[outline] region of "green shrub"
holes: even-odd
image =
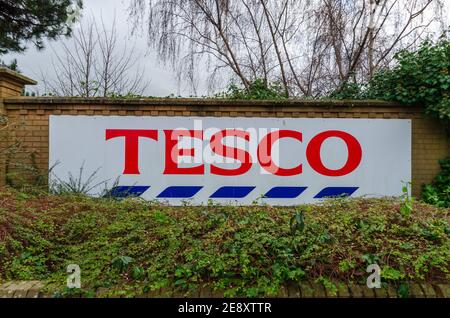
[[[446,208],[450,207],[450,156],[449,158],[444,159],[439,162],[442,170],[435,178],[433,184],[425,185],[422,192],[422,199],[426,202],[437,206]]]
[[[196,206],[170,207],[135,199],[115,200],[104,198],[91,198],[81,195],[22,194],[12,190],[0,188],[0,280],[29,279],[46,280],[49,290],[65,295],[68,264],[78,264],[81,269],[84,294],[89,295],[100,289],[107,289],[106,296],[122,295],[131,296],[162,288],[183,293],[190,293],[206,283],[225,291],[225,296],[269,296],[277,294],[282,284],[303,279],[320,282],[333,293],[337,282],[352,282],[364,284],[367,278],[366,267],[376,262],[385,272],[381,274],[383,281],[398,284],[411,280],[425,280],[437,282],[448,279],[450,252],[448,210],[415,201],[410,215],[406,219],[401,212],[402,201],[397,199],[334,199],[319,205],[306,205],[293,207],[249,206]]]
[[[339,88],[329,94],[328,98],[341,100],[342,99],[364,99],[362,92],[363,85],[362,85],[358,83],[354,83],[344,82]]]
[[[431,115],[442,120],[448,125],[450,122],[450,41],[444,37],[441,40],[434,44],[428,41],[423,43],[417,51],[401,51],[395,57],[399,64],[390,70],[385,70],[377,73],[369,83],[366,95],[367,98],[378,98],[396,101],[408,104],[417,104],[422,105],[426,108],[426,112]]]
[[[397,63],[394,67],[377,71],[368,83],[345,83],[337,90],[331,94],[331,97],[339,99],[377,99],[400,102],[409,105],[422,105],[425,109],[426,113],[443,121],[446,126],[450,128],[450,42],[446,33],[435,43],[426,40],[416,51],[404,50],[397,53],[394,57]]]
[[[282,86],[278,84],[274,83],[273,84],[265,82],[263,79],[255,79],[250,85],[248,89],[240,87],[234,84],[229,85],[227,91],[222,93],[217,94],[216,97],[221,98],[235,99],[248,100],[264,100],[285,99],[286,97],[285,92]]]

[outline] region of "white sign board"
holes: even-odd
[[[402,194],[402,182],[411,182],[411,121],[398,119],[245,118],[205,117],[61,116],[50,116],[50,132],[49,165],[53,167],[49,182],[68,182],[70,178],[77,179],[82,166],[81,183],[85,183],[91,174],[96,172],[89,184],[105,183],[89,191],[93,195],[99,195],[106,188],[109,194],[120,197],[135,195],[150,200],[159,200],[174,205],[184,204],[187,200],[193,204],[207,204],[211,200],[216,203],[248,205],[256,202],[274,205],[291,205],[316,202],[322,198],[343,195],[358,197],[398,196]]]

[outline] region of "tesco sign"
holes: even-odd
[[[402,182],[409,182],[411,178],[411,121],[399,119],[349,119],[251,118],[200,117],[92,116],[50,116],[50,166],[54,166],[50,181],[67,181],[83,168],[86,178],[96,170],[95,181],[110,189],[110,194],[120,197],[134,195],[150,200],[157,200],[176,205],[184,204],[188,201],[193,204],[207,204],[210,200],[225,204],[242,204],[265,203],[275,205],[290,205],[315,202],[326,197],[339,196],[400,196]],[[102,189],[93,188],[90,193],[97,196]]]

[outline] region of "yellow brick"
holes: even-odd
[[[230,117],[324,118],[407,118],[412,119],[412,161],[413,191],[414,195],[420,194],[421,183],[429,183],[439,171],[438,160],[450,154],[450,142],[442,126],[438,121],[424,117],[420,111],[409,108],[393,107],[356,106],[347,109],[337,108],[325,108],[318,106],[303,105],[264,104],[257,102],[246,103],[235,105],[226,102],[218,104],[197,103],[182,105],[175,105],[170,101],[161,105],[153,104],[150,100],[149,104],[143,103],[131,104],[127,102],[110,104],[93,103],[89,104],[53,103],[32,105],[15,103],[5,108],[9,121],[14,121],[17,127],[10,131],[10,139],[21,140],[24,150],[17,154],[15,160],[30,161],[30,152],[35,150],[38,164],[44,167],[48,166],[48,115],[98,115],[111,116],[115,115],[128,116],[184,116],[188,117],[203,116]],[[4,163],[2,166],[0,157],[0,185],[4,180]]]

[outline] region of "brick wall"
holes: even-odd
[[[147,116],[201,116],[238,117],[281,117],[304,118],[363,118],[412,119],[412,170],[413,194],[419,196],[422,184],[431,182],[440,169],[438,160],[450,155],[450,141],[441,124],[437,121],[423,116],[421,108],[403,106],[396,104],[377,101],[291,101],[285,102],[251,101],[235,101],[200,99],[140,99],[132,100],[102,99],[10,97],[0,100],[0,114],[2,110],[7,116],[11,126],[10,133],[14,140],[21,140],[21,148],[10,161],[14,163],[23,161],[33,165],[44,172],[48,167],[48,147],[49,128],[48,123],[49,115],[86,115]],[[5,157],[0,172],[0,183],[5,183]]]
[[[23,90],[25,85],[33,85],[37,84],[37,82],[21,74],[11,70],[5,67],[0,67],[0,97],[5,97],[20,96]]]

